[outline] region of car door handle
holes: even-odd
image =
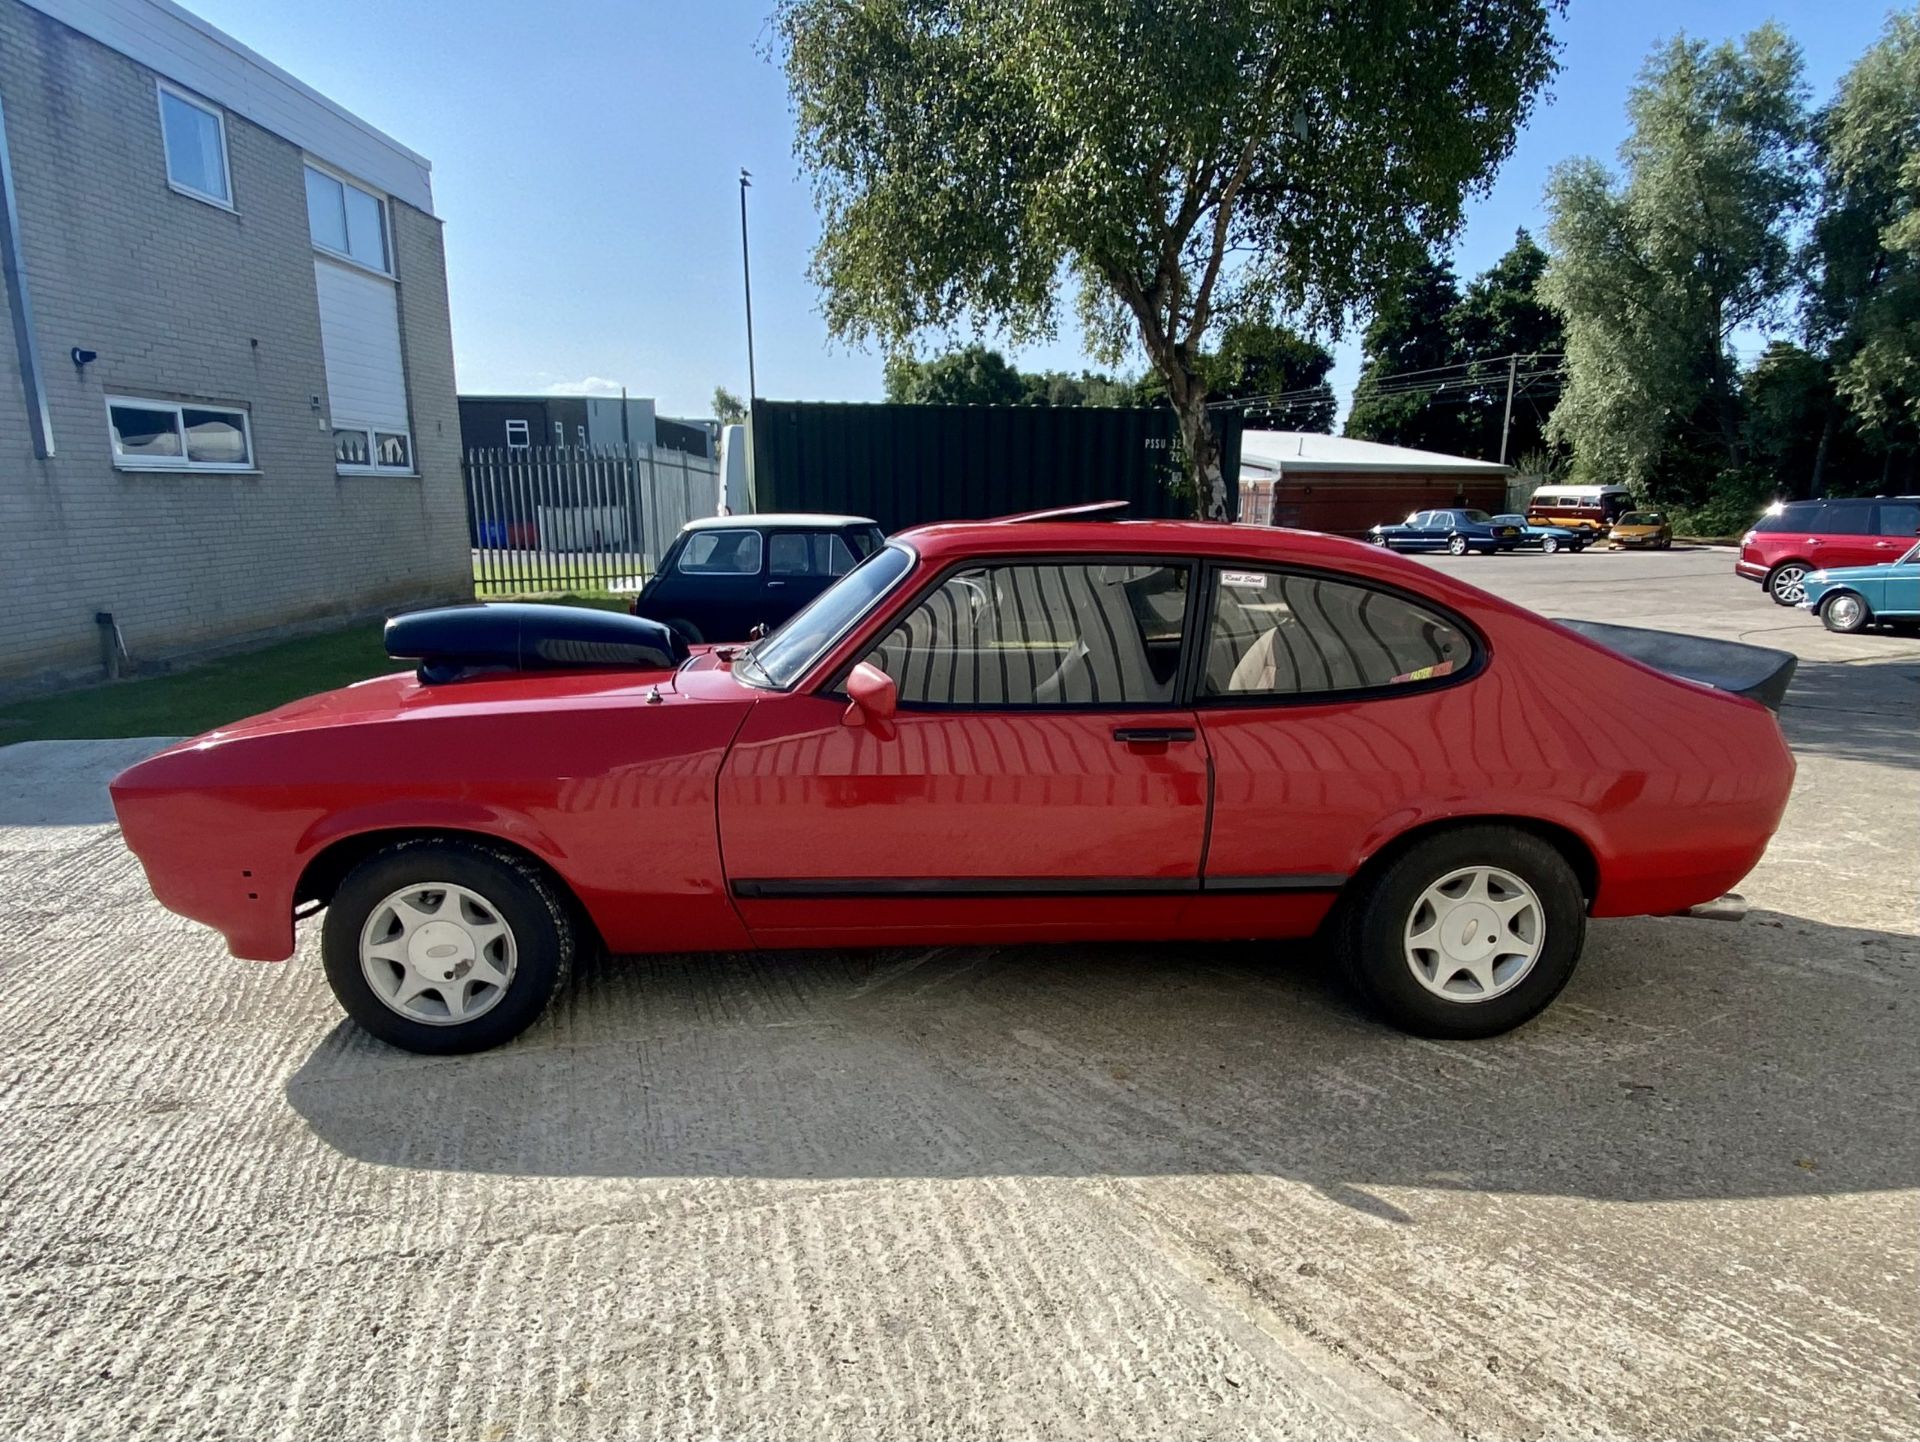
[[[765,584],[769,588],[783,587],[787,582],[780,580],[770,580]]]
[[[1119,727],[1112,732],[1113,740],[1125,744],[1165,744],[1175,742],[1190,742],[1196,739],[1196,731],[1190,727]]]

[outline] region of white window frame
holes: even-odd
[[[530,448],[530,423],[524,419],[509,419],[505,421],[506,441],[506,449],[511,450],[524,450]],[[514,438],[518,427],[518,441]]]
[[[407,442],[409,462],[404,466],[386,466],[373,461],[366,465],[349,464],[335,461],[336,474],[405,477],[419,475],[414,439],[408,424],[384,425],[334,419],[329,428],[330,445],[336,431],[356,431],[365,434],[368,457],[377,457],[377,435],[403,435]]]
[[[251,414],[246,408],[226,402],[174,401],[127,395],[107,395],[105,399],[110,449],[115,470],[144,472],[184,472],[204,474],[254,474],[258,472],[257,455],[251,431]],[[176,458],[124,456],[115,445],[112,412],[115,407],[172,413],[183,454]],[[183,414],[184,409],[216,411],[239,416],[248,458],[238,463],[192,461],[184,454],[188,442]]]
[[[235,186],[228,141],[224,110],[213,103],[163,79],[156,81],[156,112],[159,122],[167,184],[174,192],[227,211],[237,213],[234,198]],[[217,126],[222,171],[229,193],[224,197],[208,193],[174,180],[166,128],[165,97],[170,96],[213,117]]]
[[[312,234],[312,220],[309,212],[309,238],[313,248],[317,253],[339,262],[390,280],[396,279],[394,242],[391,214],[391,196],[353,179],[308,154],[302,160],[305,167],[348,188],[357,190],[375,201],[380,209],[383,246],[386,262],[385,270],[375,267],[347,252],[321,244]],[[343,196],[343,224],[350,225],[345,213]]]

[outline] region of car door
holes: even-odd
[[[761,603],[765,548],[760,531],[751,527],[703,527],[686,532],[665,559],[660,577],[644,591],[635,608],[637,614],[678,625],[691,640],[713,642],[746,640]]]
[[[1276,568],[1220,566],[1203,582],[1206,597],[1204,655],[1194,701],[1214,773],[1214,805],[1203,882],[1206,904],[1216,912],[1232,906],[1247,935],[1318,921],[1383,818],[1402,816],[1438,788],[1451,795],[1463,779],[1434,771],[1437,739],[1485,729],[1473,714],[1470,679],[1477,657],[1472,638],[1452,620],[1403,594],[1336,577]]]
[[[1409,516],[1406,522],[1395,530],[1391,537],[1391,545],[1396,549],[1412,551],[1428,549],[1435,543],[1432,533],[1432,512],[1422,511]]]
[[[1173,934],[1183,905],[1197,889],[1209,798],[1206,748],[1179,690],[1194,566],[1184,560],[1093,557],[969,562],[941,576],[880,633],[863,658],[895,679],[898,710],[888,723],[845,725],[848,701],[837,674],[756,704],[730,751],[717,787],[723,852],[737,908],[758,940],[773,945]]]
[[[1890,498],[1880,500],[1874,504],[1872,554],[1868,564],[1889,564],[1899,560],[1911,549],[1920,533],[1920,500]]]
[[[836,530],[775,530],[767,536],[767,556],[762,601],[755,621],[770,628],[779,625],[824,591],[831,582],[851,571],[858,560],[844,536]]]
[[[1899,554],[1890,544],[1884,549],[1879,548],[1880,537],[1874,533],[1874,506],[1869,503],[1829,502],[1817,522],[1812,558],[1824,569],[1874,564],[1878,561],[1891,559]]]

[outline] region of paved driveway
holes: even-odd
[[[1915,1223],[1920,1171],[1913,1060],[1920,1052],[1920,642],[1831,636],[1732,577],[1724,553],[1435,560],[1549,612],[1636,621],[1791,645],[1805,660],[1785,721],[1802,763],[1788,827],[1746,889],[1763,911],[1742,927],[1666,919],[1598,922],[1576,981],[1541,1022],[1485,1044],[1430,1044],[1359,1017],[1305,951],[1233,946],[982,949],[626,960],[593,969],[521,1044],[473,1059],[425,1060],[383,1048],[337,1022],[308,934],[290,966],[233,962],[210,935],[157,910],[108,822],[97,785],[138,743],[0,750],[0,1436],[465,1437],[739,1434],[798,1436],[1911,1436],[1920,1428]]]

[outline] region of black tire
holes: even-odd
[[[1541,539],[1540,548],[1542,553],[1550,555],[1557,553],[1560,548],[1560,544],[1557,538],[1550,536]]]
[[[1819,616],[1827,630],[1840,634],[1853,634],[1864,630],[1873,623],[1872,610],[1863,597],[1854,592],[1842,590],[1832,593],[1822,599],[1819,608]]]
[[[1517,828],[1487,823],[1444,831],[1417,842],[1376,871],[1359,879],[1352,893],[1341,898],[1342,920],[1335,935],[1339,962],[1346,979],[1369,1009],[1391,1024],[1414,1035],[1454,1039],[1482,1038],[1504,1033],[1535,1017],[1563,989],[1578,963],[1584,941],[1586,903],[1579,880],[1565,856],[1545,838]],[[1544,919],[1540,953],[1518,982],[1483,1001],[1451,1000],[1432,992],[1416,978],[1404,939],[1423,892],[1453,871],[1477,865],[1498,867],[1524,882],[1536,893]]]
[[[1811,569],[1806,563],[1795,560],[1779,563],[1768,573],[1763,584],[1767,595],[1778,605],[1785,607],[1796,606],[1804,595],[1804,579]]]
[[[1446,548],[1449,554],[1459,556],[1467,554],[1469,550],[1469,543],[1466,537],[1457,535],[1449,537]]]
[[[401,1049],[424,1054],[454,1054],[484,1050],[512,1040],[536,1020],[570,973],[577,949],[577,930],[567,898],[544,872],[517,853],[480,842],[449,838],[427,838],[396,843],[370,855],[346,875],[329,903],[322,934],[323,961],[329,985],[349,1016],[371,1034]],[[485,900],[510,929],[516,957],[510,979],[497,999],[470,1021],[438,1024],[403,1016],[381,999],[361,969],[360,937],[376,909],[407,885],[432,883],[466,888]]]
[[[675,618],[667,621],[667,625],[679,634],[689,644],[704,644],[704,635],[694,623],[683,618]]]

